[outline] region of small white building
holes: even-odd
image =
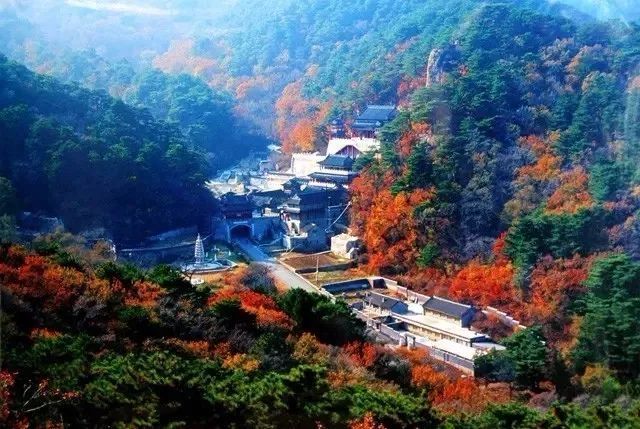
[[[348,259],[352,260],[356,258],[358,254],[358,249],[360,246],[360,240],[358,237],[347,234],[339,234],[331,238],[331,252],[338,256]]]
[[[320,171],[320,163],[327,157],[317,152],[313,153],[294,153],[292,156],[289,173],[297,177],[305,177],[317,172]]]

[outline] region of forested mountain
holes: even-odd
[[[469,17],[483,3],[475,0],[381,1],[357,0],[345,7],[340,1],[274,0],[266,10],[261,0],[218,2],[183,2],[159,0],[137,4],[105,6],[82,0],[62,3],[51,0],[0,8],[1,52],[40,72],[50,74],[66,81],[77,81],[91,88],[106,89],[119,98],[125,86],[135,86],[132,73],[144,73],[153,66],[171,74],[186,73],[197,76],[217,91],[225,91],[235,97],[235,112],[243,118],[245,126],[259,125],[262,130],[285,141],[289,146],[310,147],[309,130],[323,124],[332,107],[349,112],[369,101],[401,101],[425,79],[426,62],[432,49],[455,40],[464,34]],[[579,15],[577,11],[555,2],[508,0],[514,7],[528,7],[554,14]],[[156,105],[166,100],[148,100],[151,110],[168,110]],[[49,17],[57,15],[65,18],[52,26]]]
[[[63,11],[56,11],[59,5],[52,5],[46,2],[15,8],[0,9],[0,52],[40,73],[53,76],[65,83],[74,83],[90,89],[103,90],[133,106],[148,109],[156,119],[177,125],[187,140],[208,154],[212,173],[255,150],[264,150],[271,141],[256,130],[252,120],[238,120],[233,96],[223,88],[212,88],[196,77],[183,75],[170,76],[152,68],[148,57],[164,50],[173,36],[171,30],[186,31],[187,23],[167,18],[161,23],[157,22],[162,16],[144,14],[139,18],[121,19],[104,11],[79,8],[68,5],[62,5]],[[56,13],[65,15],[64,22],[50,29],[48,16]],[[230,152],[227,147],[236,147]]]
[[[409,288],[478,306],[502,309],[529,328],[513,333],[489,316],[472,327],[495,334],[508,348],[477,359],[477,381],[450,374],[424,355],[374,346],[343,303],[296,291],[279,294],[268,274],[254,267],[196,289],[166,266],[147,272],[105,261],[104,249],[80,252],[59,237],[43,239],[27,247],[0,245],[3,338],[10,338],[6,370],[0,373],[0,423],[48,428],[59,423],[80,427],[173,427],[484,428],[633,428],[639,426],[640,345],[640,29],[636,1],[593,1],[477,0],[326,0],[232,1],[217,5],[207,1],[169,0],[141,3],[44,0],[40,2],[17,2],[0,10],[0,49],[45,77],[2,57],[0,63],[0,214],[28,210],[60,215],[72,231],[105,226],[118,240],[133,241],[164,229],[196,223],[212,204],[203,184],[210,171],[206,161],[226,163],[267,141],[254,128],[281,141],[284,153],[323,149],[328,121],[338,117],[348,120],[367,103],[398,103],[399,115],[381,130],[382,151],[357,159],[360,176],[351,186],[350,228],[364,242],[358,268],[391,277]],[[44,22],[58,12],[70,19],[55,26]]]
[[[593,16],[603,20],[616,20],[624,23],[628,23],[632,21],[637,21],[640,16],[636,0],[564,0],[563,2]]]
[[[132,108],[102,92],[88,91],[77,86],[60,84],[51,78],[34,74],[24,67],[0,57],[0,134],[2,138],[2,156],[0,160],[0,176],[5,184],[2,196],[14,194],[17,203],[6,209],[13,214],[19,210],[48,213],[62,217],[66,227],[73,231],[95,228],[105,228],[120,242],[135,241],[155,232],[199,223],[204,215],[210,212],[213,200],[204,186],[209,171],[202,153],[185,139],[178,128],[154,119],[145,111]]]
[[[452,64],[442,72],[442,79],[412,93],[406,108],[383,131],[382,157],[364,159],[362,174],[352,186],[352,226],[364,239],[368,251],[361,261],[372,271],[394,275],[409,286],[475,304],[503,308],[527,325],[541,325],[543,337],[568,368],[568,375],[586,376],[602,370],[632,391],[638,380],[638,258],[637,237],[640,203],[638,196],[638,66],[640,62],[640,27],[636,24],[581,22],[502,4],[481,6],[468,21],[463,36],[441,49],[451,51]],[[498,380],[502,364],[497,360],[488,364],[488,373]],[[554,380],[558,394],[563,382]]]

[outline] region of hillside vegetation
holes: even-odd
[[[39,240],[31,250],[18,246],[0,245],[0,279],[3,296],[3,368],[0,372],[0,424],[6,427],[137,427],[277,428],[456,428],[585,428],[634,427],[639,421],[637,401],[623,407],[606,405],[613,386],[609,378],[605,393],[598,393],[605,371],[589,376],[593,406],[556,405],[548,412],[539,412],[511,401],[509,388],[485,388],[452,372],[446,373],[420,351],[395,351],[372,344],[363,337],[363,324],[353,316],[345,303],[299,290],[278,293],[269,274],[259,267],[248,267],[195,290],[179,273],[164,265],[147,272],[106,260],[106,248],[99,244],[88,251],[73,237],[60,235]],[[531,350],[543,350],[536,330],[512,337],[508,347],[526,352],[513,354],[520,383],[531,383],[540,366]]]
[[[104,227],[120,242],[134,242],[150,234],[181,226],[189,226],[200,222],[202,216],[210,212],[213,202],[204,185],[208,170],[203,154],[183,136],[178,128],[154,119],[148,112],[130,107],[102,92],[93,92],[74,85],[63,85],[53,79],[35,74],[23,67],[0,56],[0,133],[3,147],[0,162],[0,198],[13,202],[0,207],[2,214],[14,214],[20,211],[41,212],[62,217],[67,228],[73,231]]]
[[[196,224],[213,210],[204,183],[214,163],[222,167],[268,141],[255,130],[280,140],[284,154],[324,149],[329,121],[339,117],[348,120],[368,103],[398,103],[399,115],[381,130],[382,151],[358,158],[360,177],[351,184],[350,228],[364,243],[358,263],[365,272],[392,277],[411,289],[509,313],[529,328],[513,333],[489,316],[473,325],[508,347],[477,359],[477,380],[465,378],[418,352],[375,345],[344,303],[294,290],[279,293],[268,274],[255,266],[195,289],[177,272],[163,265],[147,272],[111,261],[102,243],[91,249],[67,236],[43,238],[25,247],[9,244],[12,216],[0,216],[0,281],[2,293],[3,370],[0,374],[0,423],[10,426],[134,427],[473,428],[631,428],[640,426],[640,169],[640,26],[625,2],[570,2],[580,10],[556,2],[448,0],[354,0],[280,0],[265,8],[263,1],[229,2],[213,13],[208,2],[160,1],[125,13],[65,4],[70,20],[54,38],[50,26],[32,30],[54,6],[49,0],[20,10],[2,9],[0,39],[9,55],[50,78],[0,57],[0,215],[26,210],[60,215],[72,231],[103,227],[124,243],[173,227]],[[95,39],[62,42],[74,24]],[[597,21],[585,13],[601,13],[603,5],[617,21]],[[182,13],[191,6],[203,13],[192,18]],[[110,32],[90,31],[85,21]],[[116,43],[134,37],[130,45]]]

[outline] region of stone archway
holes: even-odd
[[[250,239],[252,236],[252,229],[250,225],[244,224],[238,224],[240,225],[235,225],[231,227],[229,232],[231,241],[238,239]]]

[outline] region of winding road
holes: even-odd
[[[285,285],[289,288],[299,288],[311,293],[318,293],[318,289],[305,279],[293,272],[278,262],[278,260],[266,254],[263,250],[248,239],[238,239],[233,242],[247,258],[251,261],[268,267],[275,278],[281,283]]]

